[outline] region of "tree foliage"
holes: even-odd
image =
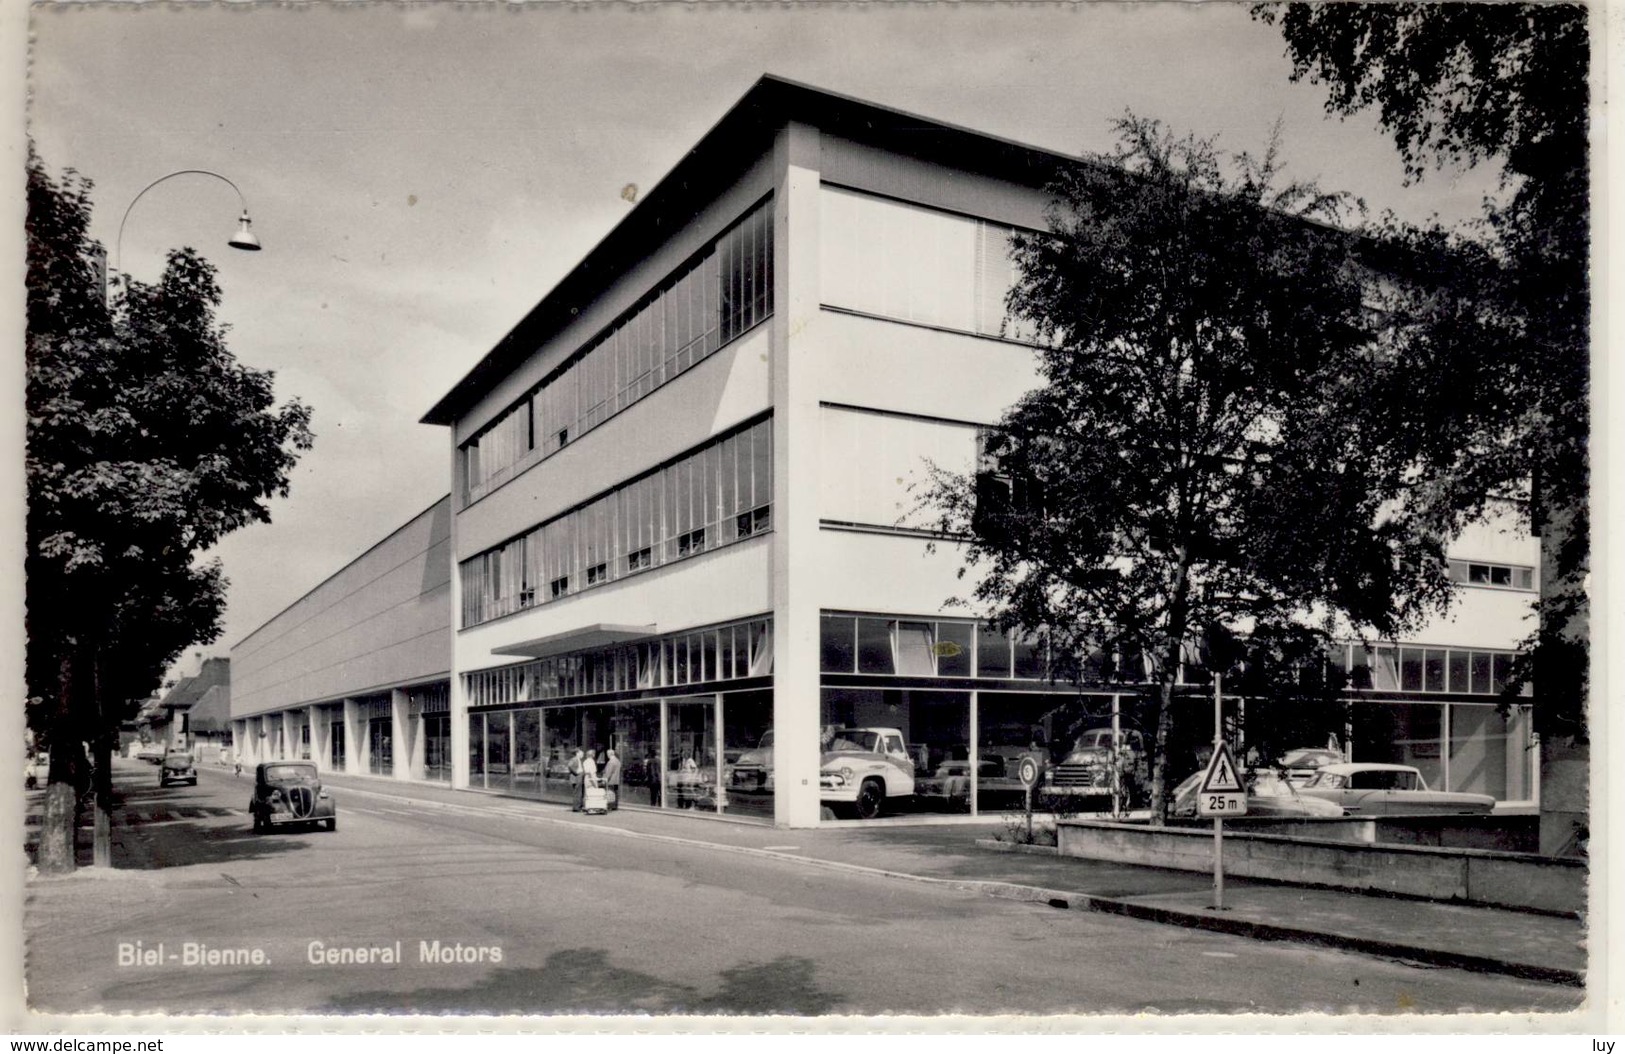
[[[1419,525],[1398,501],[1414,453],[1368,432],[1367,394],[1401,380],[1373,349],[1376,331],[1353,238],[1324,224],[1337,219],[1345,201],[1304,184],[1280,184],[1275,155],[1226,157],[1208,140],[1175,137],[1157,122],[1129,116],[1118,122],[1119,148],[1062,172],[1051,188],[1050,232],[1015,239],[1019,281],[1008,299],[1009,314],[1036,328],[1041,385],[1005,414],[987,437],[984,469],[973,479],[938,470],[926,496],[942,532],[966,537],[967,563],[978,572],[974,595],[1000,625],[1044,637],[1055,655],[1146,655],[1158,705],[1152,777],[1153,807],[1160,811],[1168,781],[1166,747],[1181,661],[1191,665],[1204,641],[1221,669],[1249,650],[1254,670],[1283,670],[1339,630],[1390,635],[1445,603],[1443,539]]]
[[[1494,496],[1523,492],[1542,546],[1539,618],[1529,664],[1540,673],[1536,726],[1542,733],[1583,738],[1588,651],[1589,227],[1588,71],[1590,42],[1585,7],[1563,4],[1293,4],[1257,5],[1254,15],[1282,29],[1294,75],[1328,87],[1327,111],[1345,115],[1372,109],[1393,137],[1412,178],[1421,179],[1433,165],[1499,164],[1503,188],[1475,229],[1458,232],[1389,224],[1388,241],[1405,244],[1415,266],[1449,278],[1426,302],[1405,305],[1414,323],[1397,353],[1410,358],[1409,406],[1394,407],[1392,420],[1433,434],[1426,466],[1438,516],[1477,515]]]
[[[221,298],[212,267],[189,248],[170,252],[163,276],[154,286],[128,282],[122,300],[110,310],[95,262],[101,249],[88,238],[91,183],[71,172],[55,180],[33,156],[28,167],[27,449],[27,676],[33,724],[52,751],[51,787],[41,848],[41,866],[72,866],[72,802],[63,788],[83,783],[81,742],[104,743],[185,647],[218,636],[226,583],[217,562],[197,563],[197,555],[236,527],[269,519],[268,499],[288,492],[288,478],[300,451],[310,448],[309,409],[296,400],[276,407],[271,374],[236,363],[214,314]]]

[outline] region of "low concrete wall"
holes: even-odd
[[[1225,821],[1227,833],[1279,835],[1320,840],[1461,849],[1473,849],[1528,854],[1538,851],[1539,823],[1537,815],[1421,815],[1417,816],[1329,817],[1243,817]],[[1207,821],[1174,821],[1180,826],[1210,831]]]
[[[1225,837],[1225,874],[1285,882],[1526,909],[1577,914],[1585,910],[1587,870],[1583,862],[1507,852],[1395,845],[1238,832],[1227,826]],[[1212,829],[1149,826],[1065,819],[1058,824],[1059,855],[1184,870],[1212,871]]]

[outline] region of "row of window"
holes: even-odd
[[[461,564],[462,624],[465,628],[764,532],[769,528],[772,480],[771,419],[765,419],[712,441],[679,460],[620,487],[599,498]]]
[[[986,335],[1030,339],[1031,327],[1006,318],[1005,299],[1018,277],[1009,251],[1013,227],[825,185],[820,202],[821,235],[820,258],[821,301],[825,304],[880,316]]]
[[[1449,560],[1448,565],[1451,580],[1458,583],[1522,590],[1534,590],[1534,568],[1525,566],[1493,564],[1458,560]]]
[[[768,203],[759,205],[566,366],[541,383],[462,448],[466,502],[478,498],[524,466],[550,454],[682,373],[768,317],[772,311],[772,209]]]
[[[826,614],[821,617],[821,671],[825,673],[936,677],[970,677],[1042,680],[1048,677],[1049,663],[1043,646],[973,622],[890,619]],[[1511,652],[1384,645],[1339,644],[1328,650],[1327,663],[1351,688],[1389,691],[1497,694],[1506,686],[1515,654]],[[1142,655],[1092,656],[1082,665],[1085,682],[1145,682],[1150,676]],[[1197,681],[1194,670],[1188,679],[1182,669],[1180,681]]]
[[[464,674],[470,707],[568,698],[576,695],[665,688],[769,675],[772,671],[773,651],[770,619],[758,619],[580,654],[554,657],[514,666]]]

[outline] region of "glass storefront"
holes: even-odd
[[[329,720],[329,757],[332,768],[336,771],[343,771],[346,763],[345,742],[345,727],[342,715]]]
[[[387,716],[381,717],[373,716],[368,720],[368,773],[386,776],[393,774],[393,750],[392,719]]]
[[[1353,706],[1353,760],[1385,762],[1416,766],[1432,789],[1487,794],[1501,801],[1530,801],[1534,799],[1534,752],[1530,705],[1512,706],[1504,716],[1498,707],[1490,703],[1362,702]]]
[[[424,778],[431,781],[448,782],[451,777],[451,747],[450,738],[451,726],[449,713],[426,714],[423,719],[424,751],[425,763]]]

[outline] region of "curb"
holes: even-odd
[[[1390,958],[1427,965],[1514,976],[1523,979],[1583,988],[1584,971],[1507,961],[1484,956],[1426,948],[1369,938],[1352,937],[1265,923],[1200,914],[1076,892],[1015,883],[984,880],[938,878],[779,851],[599,825],[516,810],[503,810],[502,815],[581,830],[795,863],[831,871],[915,882],[982,894],[993,898],[1048,905],[1055,908],[1083,910],[1267,941],[1287,941]],[[492,809],[391,794],[351,787],[345,792],[475,814],[492,813]],[[1050,849],[1012,845],[1009,851]]]

